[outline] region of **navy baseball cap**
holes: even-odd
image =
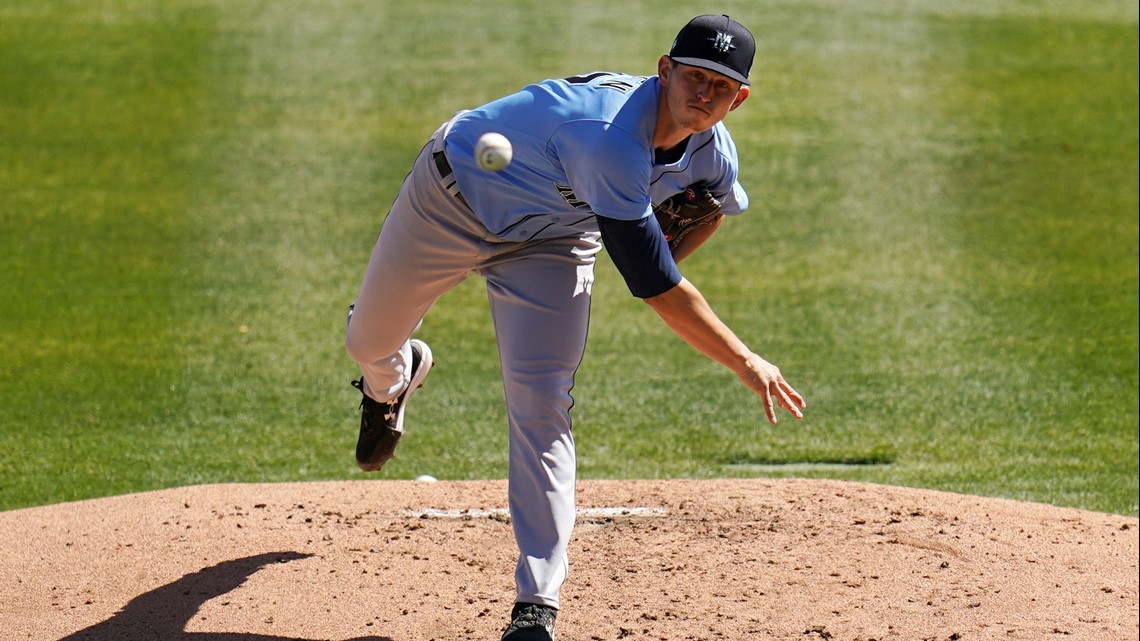
[[[748,77],[755,53],[755,41],[749,29],[725,15],[708,14],[696,17],[682,28],[673,43],[668,57],[677,62],[706,69],[720,73],[746,85],[750,84]]]

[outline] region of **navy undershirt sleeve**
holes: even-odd
[[[628,221],[609,218],[598,215],[597,220],[605,248],[624,279],[631,293],[638,298],[650,298],[665,292],[678,284],[682,277],[656,220],[653,216],[647,216],[639,220]]]

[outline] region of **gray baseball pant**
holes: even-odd
[[[559,606],[559,590],[568,573],[567,545],[575,522],[576,457],[569,413],[573,402],[570,392],[585,348],[595,259],[601,248],[599,233],[526,242],[507,242],[492,235],[465,204],[446,189],[455,179],[444,180],[432,156],[443,149],[444,125],[421,152],[385,220],[373,251],[346,332],[346,351],[360,366],[366,384],[365,393],[382,402],[401,394],[410,376],[411,350],[408,341],[432,305],[474,271],[485,279],[501,361],[509,427],[509,509],[520,554],[515,573],[518,601]]]

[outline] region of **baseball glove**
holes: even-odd
[[[653,208],[654,213],[669,245],[671,251],[675,252],[684,237],[694,228],[714,222],[719,214],[722,203],[710,192],[705,182],[698,182],[691,185],[681,192],[672,196]]]

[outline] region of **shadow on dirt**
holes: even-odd
[[[107,620],[65,637],[61,641],[317,641],[298,638],[236,632],[188,632],[184,630],[186,624],[206,601],[230,592],[243,584],[248,577],[267,565],[308,558],[313,555],[293,552],[268,553],[226,561],[187,575],[176,581],[134,598],[120,611]],[[359,637],[345,641],[395,641],[388,637]]]

